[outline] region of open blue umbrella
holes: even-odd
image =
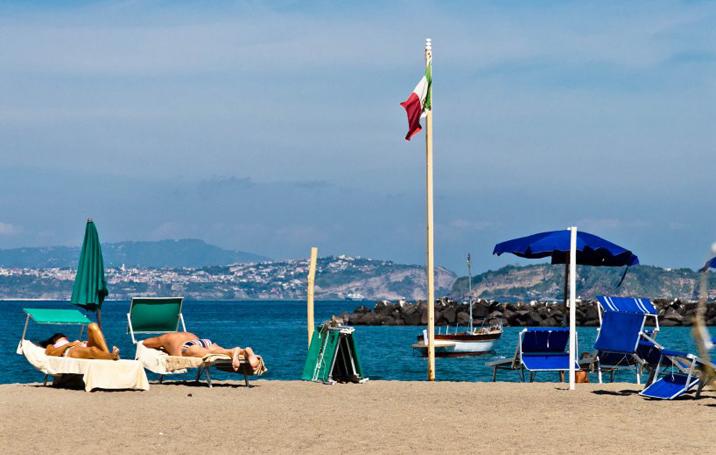
[[[504,253],[511,253],[524,258],[533,259],[551,257],[551,264],[564,264],[568,263],[570,248],[570,230],[564,230],[545,232],[501,242],[494,247],[493,254],[500,255]],[[639,264],[638,257],[629,250],[595,235],[582,231],[577,231],[577,263],[582,265],[601,266],[630,266]]]
[[[575,227],[564,230],[545,232],[501,242],[494,247],[493,254],[500,255],[504,253],[511,253],[524,258],[536,259],[550,257],[552,264],[566,264],[564,301],[566,308],[568,283],[571,291],[570,299],[573,304],[570,309],[570,389],[574,388],[574,370],[576,338],[575,304],[576,294],[576,264],[596,266],[628,266],[639,264],[638,257],[629,250],[590,233],[579,231]],[[571,253],[575,256],[575,261],[571,265]],[[575,275],[569,276],[570,265]],[[620,284],[626,274],[626,268],[625,271]]]
[[[706,272],[709,268],[713,268],[716,269],[716,257],[714,257],[705,263],[705,265],[698,271],[701,272]]]

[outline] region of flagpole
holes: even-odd
[[[425,130],[426,144],[426,209],[427,259],[426,263],[427,283],[428,338],[428,381],[435,381],[435,377],[434,314],[435,289],[434,282],[434,227],[433,223],[434,219],[433,212],[433,138],[432,115],[432,104],[426,113],[426,126]],[[425,46],[425,59],[426,67],[431,64],[432,52],[431,39],[427,38]],[[433,97],[430,92],[428,96]],[[431,86],[428,90],[432,91]]]

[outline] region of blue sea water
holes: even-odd
[[[263,378],[278,380],[300,379],[307,350],[305,302],[285,301],[186,301],[183,311],[188,330],[202,337],[208,337],[224,346],[250,346],[263,357],[270,371]],[[372,379],[403,380],[423,380],[426,376],[426,360],[416,355],[410,347],[423,327],[387,326],[371,327],[357,326],[355,334],[365,374]],[[0,383],[24,383],[41,381],[43,375],[28,364],[24,357],[14,353],[21,335],[25,317],[22,308],[72,308],[67,302],[1,301],[0,306],[0,362]],[[495,353],[477,357],[436,359],[437,380],[458,381],[490,381],[492,372],[484,363],[498,356],[510,357],[514,354],[519,327],[508,327],[495,347]],[[124,358],[134,358],[134,348],[127,332],[126,314],[130,303],[125,301],[110,301],[105,303],[102,314],[104,330],[108,343],[119,347]],[[671,348],[696,352],[689,328],[681,327],[662,328],[658,340]],[[332,315],[350,311],[359,304],[352,302],[325,302],[316,302],[315,311],[317,325]],[[79,334],[76,326],[41,326],[30,322],[27,338],[34,340],[46,338],[57,331],[65,332],[71,339]],[[590,351],[596,335],[595,328],[579,328],[579,352]],[[518,381],[518,375],[513,372],[500,372],[497,380]],[[616,380],[634,381],[633,373],[619,372]],[[540,374],[536,380],[555,381],[555,374]],[[229,378],[228,374],[217,371],[214,376],[219,379]]]

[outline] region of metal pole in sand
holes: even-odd
[[[468,294],[469,316],[469,332],[472,333],[473,329],[473,320],[472,297],[472,285],[471,262],[471,256],[469,252],[467,255],[468,283]]]
[[[569,390],[575,390],[575,373],[576,351],[576,339],[577,335],[576,330],[576,265],[577,227],[573,227],[569,228],[571,232],[570,239],[569,274],[569,299],[570,303],[569,314],[570,327],[569,336]]]
[[[434,241],[433,208],[433,138],[432,115],[432,89],[430,84],[428,89],[431,102],[430,108],[426,111],[426,136],[426,223],[427,227],[426,231],[427,255],[426,268],[427,278],[428,344],[428,381],[435,381],[435,362],[434,303],[435,297],[434,274]],[[425,59],[426,67],[431,65],[432,55],[431,39],[426,39],[425,50]]]
[[[314,329],[314,290],[316,266],[318,250],[317,247],[312,247],[310,254],[307,291],[307,320],[308,346],[310,346]]]

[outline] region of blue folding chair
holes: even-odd
[[[598,307],[600,322],[597,339],[595,342],[597,369],[599,384],[603,379],[603,371],[610,371],[613,379],[615,370],[622,369],[635,369],[637,383],[641,385],[641,375],[644,367],[654,371],[660,359],[660,348],[654,340],[659,328],[656,309],[649,299],[622,297],[614,297],[598,296]],[[646,321],[653,318],[655,328],[649,331],[645,330]]]
[[[641,368],[648,368],[650,373],[647,387],[639,393],[644,397],[661,399],[674,399],[696,388],[698,394],[702,388],[701,373],[706,364],[703,360],[689,353],[667,349],[653,340],[658,327],[656,319],[656,310],[648,299],[599,296],[601,326],[594,346],[598,353],[597,357],[617,356],[621,355],[637,364],[637,381],[639,382]],[[654,316],[656,327],[652,333],[643,330],[647,318]],[[669,372],[660,376],[661,368],[669,368]],[[601,381],[601,364],[600,366],[600,383]]]
[[[560,380],[564,381],[564,373],[569,370],[569,354],[566,350],[569,340],[569,328],[543,328],[529,328],[521,331],[519,337],[518,353],[521,363],[530,373],[530,382],[534,381],[535,373],[552,371],[560,373]],[[575,361],[575,369],[580,370],[579,363]]]
[[[560,381],[564,381],[564,373],[569,370],[569,354],[566,350],[569,339],[569,328],[563,327],[530,327],[522,330],[519,334],[518,343],[514,357],[510,359],[503,359],[486,363],[486,366],[493,368],[493,381],[496,381],[497,370],[520,370],[520,380],[525,382],[525,370],[530,373],[529,381],[533,382],[537,372],[558,372]],[[575,369],[579,370],[581,368],[578,362],[575,362]]]

